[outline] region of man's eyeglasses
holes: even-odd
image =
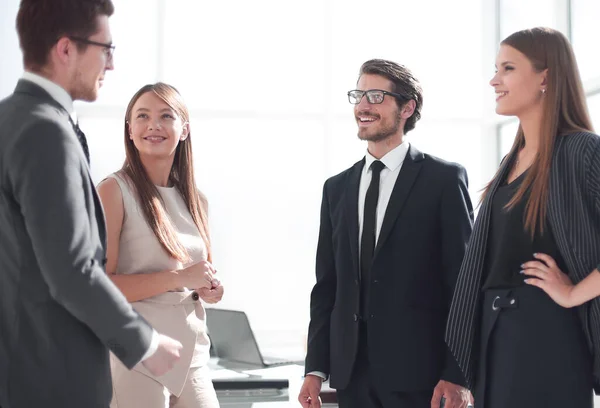
[[[385,95],[390,95],[395,97],[403,101],[407,101],[408,99],[402,95],[396,93],[383,90],[372,89],[367,91],[357,90],[352,90],[347,93],[349,102],[352,104],[358,104],[366,94],[367,100],[370,104],[381,104],[384,100]]]
[[[111,61],[113,57],[113,54],[115,49],[115,45],[108,43],[104,43],[98,42],[83,38],[74,36],[70,36],[69,38],[74,41],[89,45],[98,46],[103,48],[107,59],[107,61]]]

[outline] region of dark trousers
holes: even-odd
[[[510,289],[489,289],[484,294],[479,361],[475,384],[475,408],[529,408],[533,407],[556,408],[593,408],[592,383],[592,360],[576,309],[565,309],[558,305],[541,290],[531,285]]]
[[[378,384],[373,381],[368,356],[366,323],[361,323],[360,334],[357,357],[354,364],[353,371],[349,384],[345,389],[337,391],[337,395],[338,403],[340,408],[430,408],[433,394],[433,390],[418,392],[397,392],[390,390],[384,389]]]

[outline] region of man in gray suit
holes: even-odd
[[[113,13],[112,0],[22,0],[17,17],[17,27],[26,71],[12,95],[0,102],[0,405],[4,408],[67,407],[88,408],[109,407],[112,391],[109,362],[109,349],[130,369],[141,361],[153,374],[160,375],[168,371],[179,357],[180,343],[155,332],[149,324],[136,313],[105,273],[105,227],[102,209],[89,174],[87,143],[77,124],[72,100],[94,101],[107,70],[112,70],[112,46],[108,19]]]

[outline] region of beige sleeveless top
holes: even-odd
[[[137,194],[127,175],[120,171],[109,176],[117,181],[123,195],[124,216],[119,245],[119,251],[116,274],[128,274],[151,273],[167,270],[178,270],[207,259],[207,248],[179,191],[175,188],[157,187],[165,205],[165,209],[175,229],[178,238],[188,252],[192,260],[189,264],[183,264],[170,256],[163,248],[146,221],[142,210],[137,201]],[[132,306],[159,332],[179,340],[184,345],[180,360],[173,370],[166,375],[156,378],[139,363],[134,369],[154,378],[168,388],[177,396],[180,392],[189,368],[203,366],[208,362],[210,342],[206,333],[205,312],[201,302],[192,299],[193,290],[182,288],[175,292],[168,292],[137,302],[133,302]]]

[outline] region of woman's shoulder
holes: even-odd
[[[593,153],[596,149],[600,148],[600,136],[592,132],[584,131],[578,131],[563,135],[561,138],[561,150],[570,155],[580,155]]]
[[[120,181],[116,173],[112,173],[107,176],[95,187],[100,195],[101,196],[112,196],[116,195],[121,196],[122,194],[120,183]]]
[[[600,136],[594,133],[587,131],[580,131],[567,134],[560,138],[555,154],[554,163],[557,167],[556,171],[560,174],[562,178],[570,180],[577,179],[584,179],[600,177]]]
[[[121,170],[114,173],[110,174],[98,184],[97,189],[99,194],[103,200],[124,208],[125,212],[129,212],[129,207],[135,206],[135,198],[133,194],[133,186],[129,177]]]

